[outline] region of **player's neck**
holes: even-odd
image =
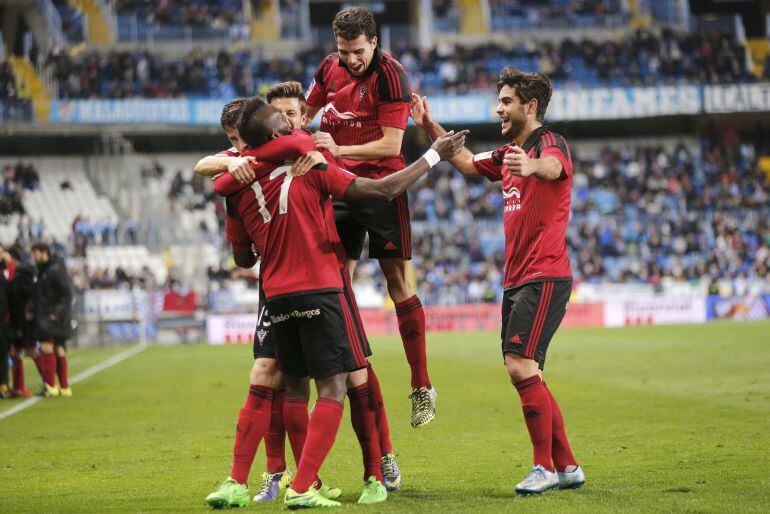
[[[542,126],[542,123],[535,121],[531,123],[527,123],[520,133],[514,138],[514,140],[521,148],[533,133]]]

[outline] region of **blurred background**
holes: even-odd
[[[704,322],[714,318],[766,319],[770,300],[770,1],[608,0],[391,0],[359,3],[376,13],[381,46],[406,66],[413,90],[428,96],[435,118],[446,126],[471,129],[470,145],[474,151],[488,151],[503,143],[495,113],[497,73],[506,65],[547,73],[556,89],[545,121],[568,139],[575,163],[571,219],[567,239],[576,285],[565,326],[601,326]],[[222,106],[230,99],[264,93],[273,82],[299,79],[307,88],[317,64],[334,48],[331,19],[348,2],[311,0],[0,0],[0,244],[26,249],[35,239],[49,241],[66,260],[78,290],[76,345],[146,339],[161,341],[251,342],[257,302],[256,272],[235,269],[223,233],[224,208],[208,181],[191,173],[197,159],[230,147],[218,124]],[[498,330],[504,256],[501,197],[497,184],[463,178],[446,163],[409,192],[413,225],[413,277],[432,330]],[[364,258],[353,281],[369,334],[398,332],[378,265]],[[424,135],[410,125],[403,145],[409,163],[429,145]]]

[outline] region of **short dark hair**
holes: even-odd
[[[51,249],[49,244],[42,242],[37,242],[32,245],[31,246],[31,250],[34,251],[38,251],[46,253],[49,257],[51,254]]]
[[[551,98],[553,90],[550,80],[544,73],[525,73],[513,66],[507,66],[500,73],[498,84],[498,92],[505,86],[509,86],[513,88],[517,96],[522,103],[527,103],[534,98],[538,102],[536,117],[537,121],[543,122],[547,108]]]
[[[266,102],[271,103],[273,99],[288,98],[296,98],[299,102],[302,114],[305,114],[307,109],[307,105],[302,86],[298,81],[286,81],[274,85],[269,88],[266,94]]]
[[[251,147],[255,147],[265,143],[271,139],[272,131],[266,122],[266,119],[272,111],[278,112],[274,108],[266,103],[262,98],[255,96],[247,101],[244,105],[237,126],[241,139]]]
[[[372,41],[376,34],[376,23],[372,12],[362,7],[348,7],[337,13],[333,22],[333,30],[335,38],[340,37],[348,41],[357,39],[361,34],[365,35],[368,41]]]
[[[240,115],[244,106],[248,100],[246,99],[240,98],[231,101],[226,104],[223,109],[220,120],[222,128],[226,131],[237,128]]]

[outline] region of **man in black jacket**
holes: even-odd
[[[12,336],[10,325],[9,292],[10,282],[13,278],[14,272],[14,264],[9,254],[0,246],[0,398],[5,398],[10,397],[8,369],[9,350]]]
[[[23,355],[31,357],[35,363],[41,378],[45,376],[42,357],[37,350],[35,342],[34,325],[31,313],[27,311],[27,306],[31,300],[35,279],[35,267],[24,262],[18,249],[13,247],[8,252],[15,265],[15,274],[13,279],[10,283],[9,295],[10,311],[10,324],[13,335],[11,341],[10,353],[13,366],[13,384],[12,395],[18,397],[29,397],[31,393],[25,388],[24,366]]]
[[[32,304],[32,312],[35,324],[35,334],[41,345],[41,350],[44,362],[45,386],[41,396],[73,396],[69,386],[67,374],[66,342],[72,333],[72,284],[63,259],[52,254],[49,245],[42,243],[37,243],[32,246],[32,255],[38,269],[38,278],[33,289]],[[60,389],[56,387],[56,377],[58,371]]]

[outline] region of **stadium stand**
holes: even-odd
[[[488,91],[500,69],[506,65],[514,65],[524,70],[546,72],[558,86],[578,87],[737,83],[758,80],[747,64],[746,48],[727,33],[687,34],[665,29],[658,33],[641,29],[618,40],[595,41],[566,39],[560,43],[522,44],[508,49],[492,43],[473,47],[460,45],[423,50],[409,47],[400,49],[395,54],[410,71],[413,88],[428,94],[442,93],[459,94],[477,91]],[[48,63],[58,81],[60,98],[121,98],[140,97],[157,98],[180,97],[225,98],[262,91],[271,84],[287,77],[303,77],[304,84],[309,84],[316,64],[325,53],[321,48],[311,48],[291,58],[262,59],[257,52],[244,51],[215,53],[196,51],[179,58],[167,58],[145,52],[86,53],[73,57],[62,51],[49,55]]]

